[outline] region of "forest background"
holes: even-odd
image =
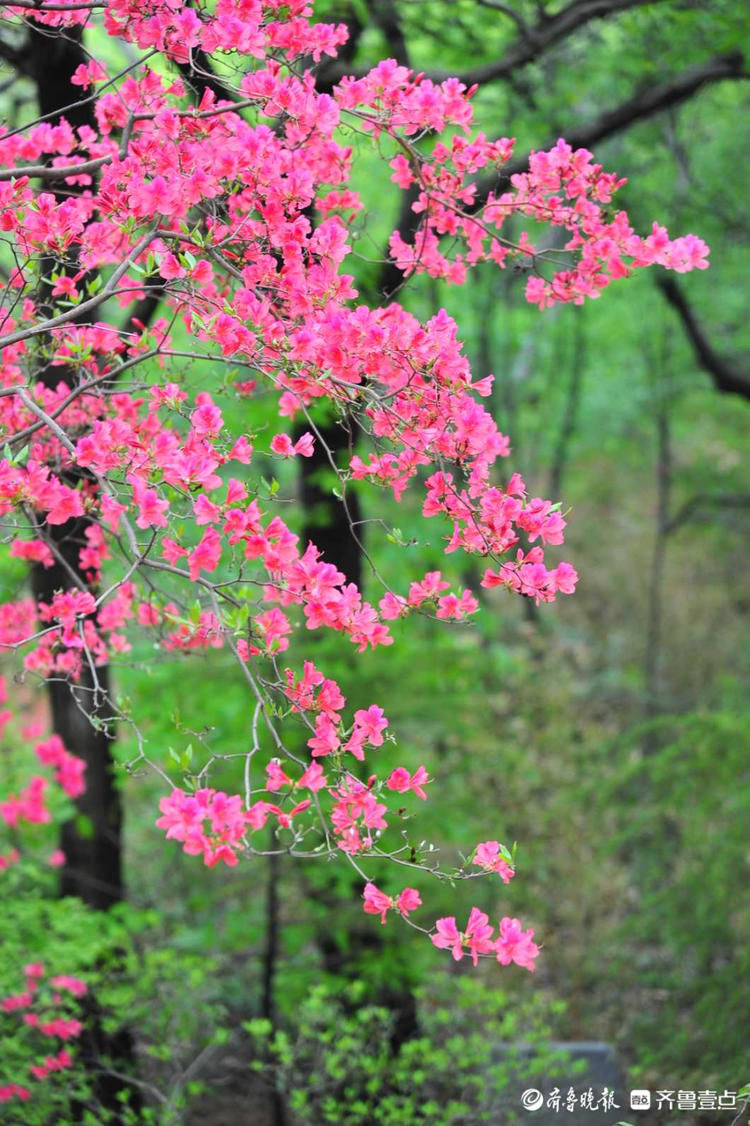
[[[125,809],[125,901],[104,915],[53,900],[55,872],[35,873],[35,895],[9,896],[0,924],[9,983],[31,934],[40,959],[75,946],[78,963],[97,963],[104,1025],[116,1030],[126,1017],[135,1031],[140,1121],[232,1123],[251,1106],[258,1121],[385,1123],[510,1121],[517,1098],[493,1044],[602,1039],[614,1044],[634,1086],[734,1090],[748,1081],[746,1013],[750,999],[749,766],[750,483],[746,455],[750,414],[750,342],[746,317],[748,224],[743,157],[750,145],[749,24],[745,0],[574,0],[570,4],[485,0],[318,0],[315,15],[347,21],[352,42],[339,66],[348,72],[389,56],[427,73],[457,73],[481,84],[474,103],[480,128],[517,137],[514,164],[563,136],[638,185],[622,193],[637,228],[657,214],[676,232],[695,231],[711,245],[711,271],[676,282],[652,271],[621,284],[604,301],[538,312],[523,301],[524,274],[479,267],[463,289],[417,277],[398,296],[422,317],[444,306],[458,319],[476,377],[494,372],[493,409],[533,494],[560,499],[569,511],[565,553],[582,577],[576,596],[547,607],[485,591],[483,613],[471,627],[452,629],[428,620],[353,666],[335,639],[315,642],[330,674],[346,669],[351,700],[367,704],[375,685],[399,734],[399,762],[426,763],[443,784],[422,815],[420,832],[450,851],[494,824],[501,839],[518,842],[518,877],[502,890],[479,889],[483,909],[523,918],[544,945],[535,977],[489,965],[470,979],[408,933],[362,914],[360,889],[331,867],[258,859],[234,869],[204,870],[175,848],[156,847],[156,779],[126,771],[137,750],[125,729],[116,744]],[[167,662],[145,647],[119,661],[114,674],[121,697],[136,699],[149,744],[180,756],[202,739],[206,702],[221,696],[221,727],[210,734],[228,747],[242,739],[248,723],[245,699],[213,652]],[[390,529],[393,550],[379,546],[379,564],[398,588],[409,582],[409,543],[425,568],[442,566],[442,544],[425,541],[415,508],[376,512]],[[340,516],[322,498],[327,470],[314,464],[303,481],[280,479],[300,526],[341,544]],[[12,128],[35,115],[38,84],[4,43],[3,115]],[[368,217],[383,243],[400,218],[388,171],[372,156],[361,174],[382,180],[379,210]],[[0,569],[1,599],[17,597],[27,571],[5,548]],[[374,244],[372,262],[360,262],[359,288],[380,294],[391,285]]]

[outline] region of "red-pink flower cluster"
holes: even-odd
[[[66,750],[59,736],[54,735],[45,741],[39,743],[33,748],[41,764],[55,766],[55,779],[69,797],[75,798],[81,795],[85,789],[84,774],[87,764],[80,758],[72,754]]]
[[[471,910],[465,931],[458,931],[455,917],[447,917],[436,920],[435,933],[430,936],[435,947],[451,950],[453,958],[458,961],[468,952],[475,966],[480,955],[494,954],[501,964],[506,965],[512,962],[533,972],[539,948],[533,941],[534,929],[522,930],[519,920],[506,917],[500,919],[498,937],[493,937],[494,928],[489,923],[488,916],[475,907]]]
[[[23,992],[0,999],[0,1012],[7,1014],[19,1014],[24,1026],[46,1038],[68,1041],[77,1038],[83,1029],[82,1021],[64,1014],[69,1003],[64,995],[77,999],[85,995],[87,991],[86,983],[75,977],[65,974],[54,976],[45,981],[46,971],[42,963],[36,962],[24,966],[25,986]],[[61,1048],[55,1052],[47,1054],[39,1061],[29,1065],[29,1076],[39,1081],[47,1079],[51,1074],[71,1068],[73,1059],[67,1048]],[[24,1101],[31,1097],[31,1091],[21,1083],[0,1083],[0,1102],[9,1102],[15,1099]]]
[[[421,905],[422,901],[418,892],[412,888],[404,888],[397,897],[389,897],[372,883],[367,883],[364,890],[364,909],[366,913],[380,915],[382,925],[386,923],[386,915],[389,910],[394,909],[404,917],[408,917],[409,913]]]
[[[202,855],[206,865],[210,867],[221,861],[231,866],[238,863],[237,851],[250,827],[261,828],[266,818],[266,809],[243,809],[242,800],[238,795],[232,796],[204,787],[191,796],[176,788],[168,797],[161,798],[159,805],[162,815],[156,822],[158,828],[166,829],[166,838],[182,841],[184,852],[190,855]]]
[[[342,689],[301,653],[302,673],[278,666],[278,656],[303,646],[307,631],[333,630],[361,652],[394,644],[390,623],[418,614],[463,624],[479,610],[478,598],[436,569],[415,577],[404,592],[380,588],[371,600],[278,513],[284,487],[264,475],[275,460],[326,455],[318,405],[364,440],[343,466],[328,458],[343,505],[352,481],[388,488],[399,502],[409,487],[419,489],[423,517],[440,522],[446,552],[480,556],[481,584],[547,603],[576,589],[576,570],[545,555],[562,544],[566,520],[554,502],[530,496],[521,476],[497,471],[511,446],[485,405],[494,377],[474,380],[454,321],[443,308],[424,322],[395,301],[372,309],[359,299],[351,272],[367,199],[351,187],[356,157],[346,131],[351,128],[386,152],[397,189],[414,193],[415,238],[391,235],[390,256],[405,276],[422,272],[460,285],[476,263],[521,263],[530,270],[525,296],[538,307],[597,298],[610,283],[652,264],[682,272],[707,266],[707,246],[692,234],[672,241],[661,225],[640,237],[611,202],[623,181],[562,141],[530,162],[503,193],[481,187],[512,155],[513,141],[473,132],[472,93],[457,79],[434,82],[391,59],[319,93],[313,65],[346,42],[345,26],[315,22],[307,0],[219,0],[209,5],[107,0],[105,33],[147,52],[145,62],[118,75],[92,57],[72,75],[71,101],[93,87],[95,126],[73,126],[63,117],[0,136],[0,231],[13,266],[0,300],[0,508],[14,557],[69,575],[46,601],[16,600],[0,604],[0,648],[20,650],[26,672],[76,682],[128,651],[136,629],[174,658],[220,648],[235,658],[253,708],[248,748],[219,758],[243,759],[243,795],[208,787],[209,759],[194,793],[176,788],[161,800],[158,827],[207,864],[235,864],[267,822],[313,855],[342,856],[357,867],[372,856],[400,858],[383,836],[404,813],[385,804],[395,794],[426,798],[427,767],[388,766],[363,780],[348,768],[385,760],[394,735],[380,703],[357,708],[347,717]],[[434,945],[532,968],[538,949],[516,919],[501,919],[498,937],[475,907],[463,933],[453,917],[437,920]],[[188,63],[198,49],[229,76],[247,59],[233,102],[207,90],[198,103],[172,64]],[[12,828],[49,821],[45,778],[36,776],[0,803],[0,817]],[[85,765],[54,736],[34,748],[73,800],[83,792]],[[72,3],[2,8],[2,18],[73,29],[89,17]],[[460,875],[498,874],[506,884],[515,872],[499,841],[484,841]],[[226,410],[236,392],[243,406],[263,390],[285,420],[279,433],[252,432],[253,411]],[[392,899],[367,881],[365,910],[406,915],[420,903],[413,888]],[[234,375],[196,391],[184,376],[191,359]],[[525,221],[554,229],[555,267],[524,228]],[[164,314],[144,326],[136,303],[157,288]],[[37,189],[39,163],[56,168],[58,190]],[[36,341],[44,339],[45,379],[35,379]],[[303,736],[287,749],[286,728],[296,724]],[[37,1066],[47,1074],[61,1064],[59,1055]]]
[[[10,794],[0,804],[0,819],[14,829],[21,824],[45,824],[51,822],[51,814],[46,803],[48,781],[40,775],[33,775],[26,786],[16,794]],[[34,745],[34,751],[41,764],[55,767],[55,780],[69,797],[75,799],[85,791],[84,773],[87,765],[81,758],[67,751],[59,736],[53,735],[48,739]],[[7,860],[4,864],[0,863],[0,871],[12,861]]]

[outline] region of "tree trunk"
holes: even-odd
[[[334,496],[323,482],[324,475],[330,475],[333,471],[329,457],[338,464],[342,455],[349,450],[350,439],[344,427],[334,421],[317,426],[318,434],[311,457],[300,459],[299,493],[304,515],[304,524],[302,532],[303,548],[311,540],[321,551],[325,561],[333,564],[346,576],[347,580],[361,586],[363,574],[361,507],[358,495],[349,489],[346,496],[346,505]],[[295,432],[298,438],[307,427],[302,423]]]
[[[61,845],[67,860],[61,872],[61,895],[74,894],[96,909],[105,909],[124,898],[121,852],[122,809],[119,793],[114,781],[113,732],[111,722],[103,729],[100,721],[106,717],[110,681],[108,667],[88,668],[85,661],[80,683],[73,685],[53,677],[48,682],[53,728],[70,751],[86,761],[86,790],[76,802],[80,814],[63,827]],[[31,28],[26,60],[27,70],[35,82],[39,109],[41,116],[64,116],[72,126],[96,127],[93,102],[75,105],[76,91],[70,80],[76,68],[89,60],[81,45],[80,29],[65,29],[64,33],[47,28],[42,32]],[[70,588],[73,574],[81,587],[88,588],[78,557],[91,521],[83,517],[57,527],[45,527],[45,533],[63,561],[47,569],[37,564],[32,567],[31,584],[35,599],[49,603],[57,590]],[[61,367],[40,368],[35,377],[48,386],[56,386],[62,378],[75,379],[73,373]],[[76,189],[65,188],[66,195]]]
[[[63,677],[50,677],[47,683],[53,731],[60,736],[68,750],[85,761],[85,792],[75,800],[77,814],[61,828],[61,846],[67,860],[61,870],[60,895],[78,897],[95,910],[105,910],[124,899],[122,856],[122,805],[115,779],[113,719],[109,702],[110,675],[108,666],[95,666],[84,659],[81,678],[74,684]],[[107,1031],[96,995],[88,994],[81,1008],[85,1026],[80,1042],[81,1058],[91,1080],[93,1106],[115,1125],[125,1121],[124,1114],[139,1116],[142,1101],[138,1090],[123,1075],[133,1068],[134,1040],[128,1027]],[[89,59],[82,47],[80,29],[31,28],[21,68],[34,80],[40,115],[54,121],[63,116],[75,128],[84,125],[96,129],[93,101],[76,104],[76,92],[70,80],[77,67]],[[36,601],[50,603],[55,593],[75,585],[92,590],[80,563],[80,549],[86,545],[86,532],[93,522],[84,516],[58,526],[45,525],[42,531],[56,558],[53,566],[32,565],[30,579]],[[50,388],[64,380],[73,384],[77,378],[74,369],[41,365],[33,376]],[[42,267],[39,301],[49,303],[50,275],[56,263],[50,258]],[[93,1109],[89,1099],[85,1104],[72,1100],[70,1110],[73,1121],[84,1121]],[[72,487],[84,474],[75,467],[62,476]],[[53,184],[49,187],[59,198],[77,189]]]
[[[669,419],[666,406],[662,405],[657,418],[657,430],[658,446],[656,472],[657,484],[657,511],[647,596],[647,623],[644,659],[644,683],[645,689],[644,712],[646,720],[653,720],[659,713],[662,705],[661,674],[663,604],[664,570],[669,530],[672,466]],[[653,750],[650,740],[648,750]]]
[[[60,736],[67,749],[85,761],[85,791],[76,801],[78,815],[62,827],[60,844],[67,860],[61,870],[60,894],[77,896],[95,909],[106,909],[124,898],[121,849],[122,814],[120,796],[115,782],[112,749],[114,736],[107,702],[110,684],[109,670],[105,665],[92,669],[85,660],[81,679],[73,684],[62,678],[51,677],[47,684],[54,732]],[[47,537],[72,571],[80,573],[78,558],[90,520],[80,518],[46,530]],[[60,563],[48,568],[35,564],[31,570],[32,591],[36,601],[50,603],[55,592],[71,586],[71,572]]]

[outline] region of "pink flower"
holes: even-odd
[[[394,620],[407,614],[409,609],[407,600],[401,596],[395,595],[388,591],[380,601],[379,606],[383,619],[388,620]]]
[[[500,844],[496,841],[487,841],[477,845],[472,863],[481,867],[486,871],[499,873],[504,883],[508,883],[515,873],[512,867],[500,854]]]
[[[256,831],[264,827],[267,820],[268,813],[271,808],[268,803],[262,801],[258,801],[248,808],[245,812],[245,820],[252,830]]]
[[[272,439],[270,445],[271,451],[281,456],[288,457],[294,456],[294,447],[290,437],[286,434],[276,434]]]
[[[315,728],[315,735],[308,740],[307,744],[311,749],[313,757],[319,757],[327,755],[336,751],[340,745],[337,729],[327,713],[321,713],[316,717]]]
[[[367,883],[364,890],[364,912],[381,915],[381,923],[385,925],[387,912],[394,908],[405,917],[412,911],[421,905],[421,898],[418,892],[412,888],[405,888],[395,899],[386,895],[372,883]]]
[[[0,1103],[8,1102],[15,1098],[24,1101],[28,1100],[31,1096],[30,1090],[15,1083],[5,1085],[0,1086]]]
[[[451,949],[453,957],[458,962],[463,956],[463,939],[461,934],[457,929],[455,917],[446,917],[435,920],[436,933],[430,936],[433,943],[439,949]]]
[[[505,917],[500,920],[499,927],[499,937],[495,944],[495,948],[498,962],[504,965],[508,965],[512,962],[533,972],[535,968],[534,962],[539,952],[539,946],[533,942],[534,929],[522,930],[519,919]]]
[[[364,909],[366,913],[379,914],[381,918],[381,923],[385,925],[387,911],[393,908],[393,900],[371,883],[367,883],[364,890]]]
[[[407,792],[410,787],[411,777],[408,770],[403,767],[399,767],[393,770],[386,783],[389,789],[398,792]]]
[[[68,991],[75,997],[83,996],[87,991],[87,987],[85,983],[79,979],[66,974],[62,974],[50,979],[50,985],[57,989]]]
[[[187,550],[180,545],[170,537],[164,537],[161,542],[161,549],[162,555],[166,562],[172,566],[178,562],[181,558],[187,554]]]
[[[27,992],[22,994],[11,995],[0,1000],[0,1010],[6,1013],[17,1011],[27,1007],[33,1003],[33,998],[31,992]]]
[[[304,772],[298,781],[297,786],[308,789],[313,792],[317,792],[326,786],[326,778],[322,768],[318,762],[313,762]]]
[[[409,913],[421,905],[422,902],[419,894],[415,889],[406,887],[398,896],[396,902],[396,908],[403,916],[408,917]]]
[[[475,907],[471,910],[464,938],[464,942],[476,966],[479,953],[487,953],[495,949],[491,940],[493,928],[488,922],[488,916]]]
[[[294,445],[294,453],[300,456],[311,457],[314,451],[314,439],[312,434],[305,432]]]
[[[294,445],[289,436],[282,433],[274,435],[270,444],[271,451],[283,457],[292,457],[296,455],[307,457],[312,457],[314,450],[314,438],[309,432],[305,432]]]
[[[300,813],[305,811],[311,806],[311,799],[306,799],[296,805],[289,811],[282,811],[278,806],[268,806],[270,811],[276,814],[279,826],[282,828],[292,828],[293,819]]]
[[[204,533],[199,543],[193,551],[188,554],[189,570],[191,579],[197,579],[201,570],[209,572],[215,570],[218,565],[221,554],[221,536],[215,529],[209,526]]]
[[[491,939],[493,928],[488,923],[488,916],[475,907],[471,911],[465,932],[459,932],[456,926],[455,916],[436,920],[436,933],[430,936],[433,943],[437,948],[451,949],[453,958],[458,961],[462,958],[465,951],[469,953],[474,964],[478,964],[478,954],[493,952],[496,948]]]
[[[266,789],[272,792],[276,792],[286,786],[291,784],[291,780],[282,769],[279,760],[273,759],[267,764],[266,769],[267,778],[266,783]]]
[[[204,863],[208,868],[213,867],[221,861],[225,863],[229,866],[235,866],[239,863],[236,852],[230,845],[223,843],[213,845],[210,841],[206,841],[204,845]]]
[[[88,64],[79,64],[72,76],[70,80],[73,85],[77,85],[85,89],[89,87],[91,84],[106,78],[106,72],[101,64],[92,58]]]
[[[170,280],[178,278],[182,278],[186,276],[186,271],[180,264],[175,255],[170,252],[162,257],[159,268],[161,276],[166,280]]]
[[[42,1034],[51,1037],[57,1037],[61,1039],[66,1040],[79,1036],[83,1028],[82,1022],[72,1019],[57,1018],[53,1020],[45,1022],[40,1022],[37,1027]]]
[[[249,464],[252,458],[253,447],[246,437],[240,436],[235,442],[230,451],[228,456],[230,460],[235,460],[242,464]]]
[[[405,793],[411,790],[422,800],[426,800],[426,793],[422,787],[430,781],[428,774],[424,766],[419,766],[412,776],[405,767],[396,767],[386,782],[387,787],[395,792]]]
[[[51,819],[51,815],[45,804],[45,793],[47,789],[47,782],[43,777],[35,775],[17,797],[13,794],[8,795],[8,799],[0,804],[0,816],[10,827],[15,828],[19,822],[26,821],[33,824],[39,824],[48,823]]]
[[[63,275],[57,279],[51,292],[53,296],[64,296],[74,301],[80,295],[75,283],[76,279],[67,275]]]
[[[135,521],[137,526],[142,529],[146,529],[150,527],[162,527],[167,525],[167,513],[169,506],[169,501],[159,498],[157,491],[144,487],[141,481],[133,485],[134,499],[138,506],[138,514]]]
[[[372,705],[367,709],[360,709],[356,711],[354,716],[355,728],[360,730],[368,742],[374,747],[381,746],[384,742],[382,733],[388,726],[388,721],[384,714],[383,709],[376,705]]]

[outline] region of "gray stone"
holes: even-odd
[[[495,1126],[518,1123],[534,1126],[612,1126],[621,1121],[637,1122],[637,1112],[630,1110],[630,1089],[611,1045],[597,1042],[555,1042],[542,1045],[498,1045],[496,1062],[511,1067],[511,1080],[492,1109],[491,1123]]]

